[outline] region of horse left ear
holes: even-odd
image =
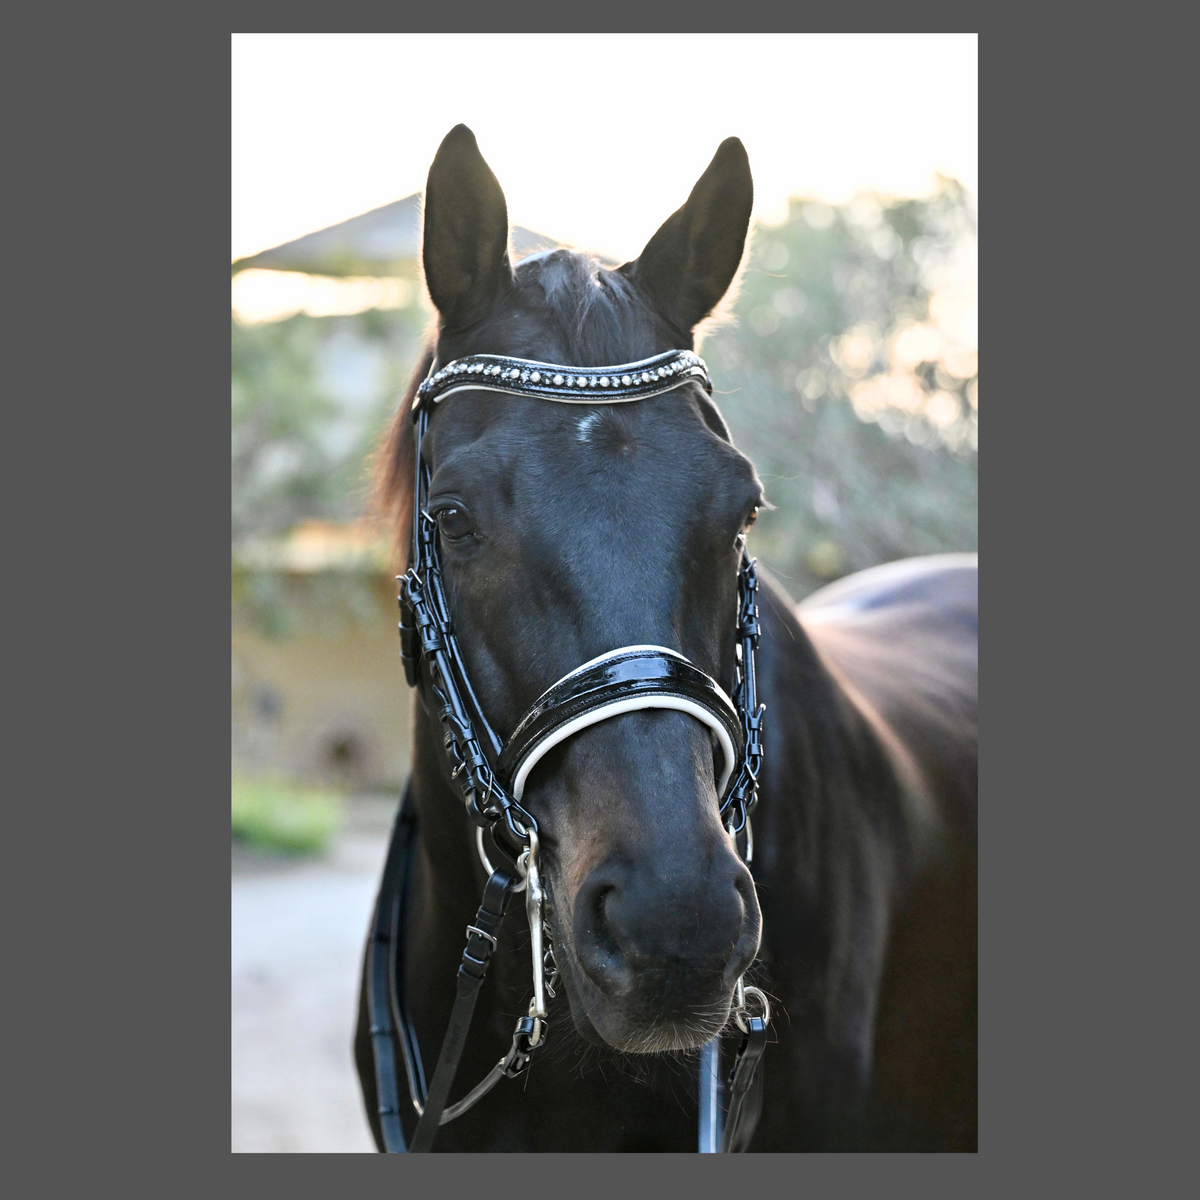
[[[474,134],[466,125],[458,124],[443,139],[429,172],[425,193],[422,262],[427,288],[446,328],[462,328],[485,316],[506,284],[511,282],[512,275],[507,248],[509,231],[506,204],[501,187],[479,151]]]
[[[753,202],[753,184],[746,151],[738,137],[723,140],[708,168],[696,183],[686,203],[661,226],[638,258],[620,268],[652,302],[658,312],[681,332],[690,335],[696,325],[713,311],[733,281],[743,254]]]

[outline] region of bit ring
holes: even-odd
[[[489,878],[495,870],[486,853],[483,839],[484,831],[481,826],[476,826],[476,842],[479,858]],[[511,889],[515,893],[519,893],[525,890],[528,882],[527,874],[523,874],[521,883]]]
[[[763,1009],[762,1018],[765,1024],[769,1024],[771,1017],[771,1007],[766,994],[756,987],[747,986],[740,989],[742,993],[740,1006],[734,1009],[734,1019],[740,1030],[745,1034],[750,1032],[743,1018],[745,1011],[745,997],[753,994],[761,1002]]]

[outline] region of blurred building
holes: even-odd
[[[397,791],[408,774],[410,695],[400,663],[394,573],[388,570],[387,546],[366,522],[343,523],[304,521],[285,538],[251,540],[239,546],[233,560],[232,689],[232,763],[235,774],[274,775],[305,782],[331,784],[349,791]]]
[[[247,269],[263,269],[311,273],[328,276],[415,277],[423,231],[420,195],[415,194],[334,225],[234,262],[231,269],[234,274]],[[512,227],[510,237],[515,256],[519,258],[538,250],[558,246],[556,241],[518,225]]]

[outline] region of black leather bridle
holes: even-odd
[[[737,682],[732,696],[682,655],[664,646],[619,647],[575,669],[544,692],[524,715],[505,745],[495,733],[473,691],[454,630],[443,582],[436,522],[425,509],[430,477],[420,451],[434,407],[459,390],[482,390],[587,405],[632,402],[696,381],[712,394],[706,365],[691,351],[671,351],[640,362],[605,368],[574,368],[496,355],[472,355],[431,372],[418,389],[412,410],[415,429],[414,505],[409,569],[399,580],[401,655],[407,680],[437,712],[451,775],[477,832],[478,851],[489,876],[458,972],[457,996],[432,1081],[428,1086],[403,991],[404,921],[416,821],[410,782],[396,818],[373,920],[366,985],[382,1138],[387,1152],[430,1150],[438,1126],[464,1113],[500,1080],[522,1074],[547,1036],[545,993],[554,994],[553,950],[543,917],[536,820],[521,803],[529,773],[546,752],[581,729],[624,712],[655,707],[684,711],[707,725],[725,763],[718,781],[721,819],[748,864],[752,858],[751,815],[763,756],[761,732],[764,707],[757,700],[754,654],[759,640],[756,569],[742,542],[738,575]],[[525,891],[533,955],[534,995],[528,1016],[518,1021],[509,1052],[463,1100],[448,1106],[449,1092],[506,907],[514,894]],[[765,995],[739,980],[734,1013],[743,1035],[727,1080],[728,1110],[722,1116],[719,1037],[701,1055],[700,1151],[745,1150],[761,1105],[761,1076],[756,1076],[771,1013]],[[408,1089],[420,1119],[410,1148],[406,1146],[399,1118],[396,1048],[404,1060]],[[493,868],[483,841],[486,832],[502,864]],[[746,997],[756,998],[763,1012],[750,1016]]]

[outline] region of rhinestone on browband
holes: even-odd
[[[611,403],[635,400],[664,393],[691,379],[697,381],[711,394],[712,387],[704,361],[692,351],[674,350],[638,362],[598,368],[569,367],[495,355],[474,355],[454,360],[425,379],[419,387],[413,406],[414,413],[424,405],[434,405],[456,390],[481,389],[572,403]]]

